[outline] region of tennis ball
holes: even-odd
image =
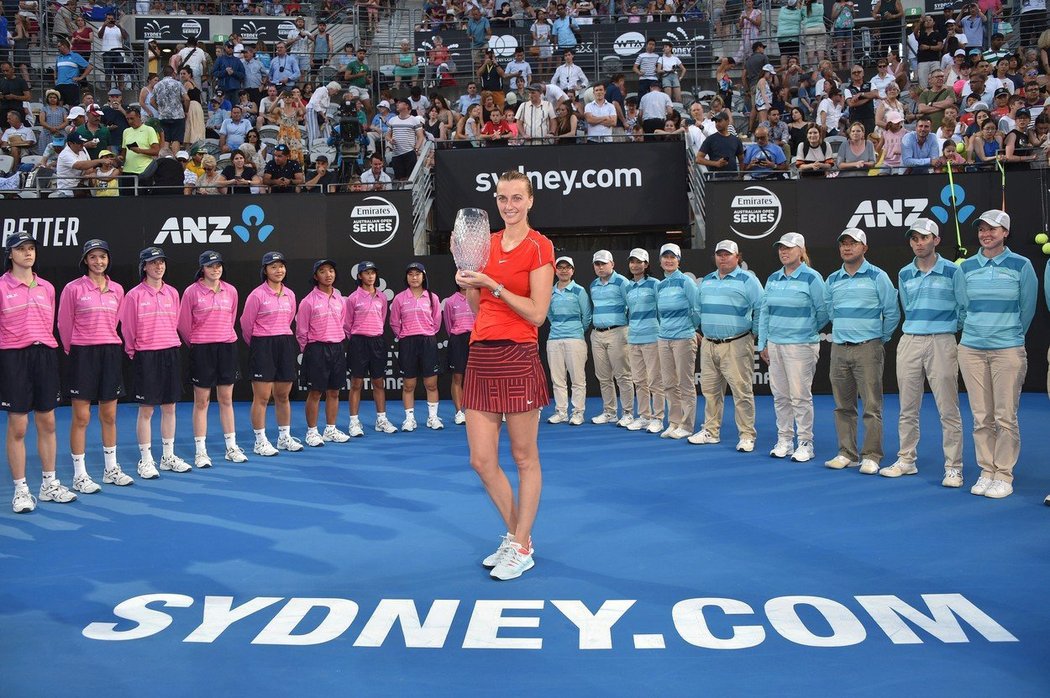
[[[1035,236],[1035,242],[1040,245],[1044,245],[1050,241],[1050,237],[1045,233],[1040,233]]]
[[[1042,252],[1046,255],[1050,255],[1050,241],[1042,246]]]
[[[965,144],[961,142],[956,145],[956,149],[959,154],[964,154],[965,152]]]

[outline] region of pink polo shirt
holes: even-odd
[[[159,290],[148,286],[144,281],[126,293],[120,308],[119,317],[125,344],[125,351],[132,359],[137,351],[151,351],[179,347],[181,343],[177,330],[180,302],[178,291],[171,285],[164,283]]]
[[[0,276],[0,349],[20,349],[39,343],[53,348],[59,346],[54,334],[55,306],[55,293],[53,285],[34,274],[34,283],[31,287],[16,279],[9,271]]]
[[[334,289],[330,296],[316,287],[300,302],[296,320],[296,337],[301,350],[304,350],[307,344],[315,342],[340,342],[345,338],[344,321],[346,307],[343,296],[338,289]]]
[[[346,298],[346,314],[344,322],[344,328],[347,338],[351,335],[374,337],[383,335],[387,312],[387,301],[385,295],[380,292],[370,293],[359,287]]]
[[[439,298],[431,292],[425,291],[419,298],[415,297],[410,289],[407,289],[396,295],[391,303],[390,316],[390,324],[395,336],[399,339],[409,336],[418,335],[433,336],[437,334],[441,326],[441,307]]]
[[[284,285],[279,293],[270,288],[267,283],[263,283],[251,292],[246,300],[240,321],[244,341],[250,345],[252,338],[256,336],[263,337],[293,335],[291,325],[296,313],[296,297],[293,291]]]
[[[238,303],[238,293],[232,285],[220,280],[218,292],[213,291],[204,284],[203,280],[199,280],[189,286],[183,293],[178,323],[178,332],[186,344],[235,343],[237,338],[234,326]]]
[[[68,355],[72,345],[87,346],[122,344],[121,339],[116,330],[120,304],[125,295],[122,286],[108,278],[105,291],[99,287],[86,275],[67,284],[61,293],[58,314],[58,329],[63,348]]]
[[[453,294],[444,301],[443,319],[446,331],[450,336],[472,332],[476,315],[470,307],[465,295],[457,292]]]

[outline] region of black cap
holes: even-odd
[[[994,93],[994,98],[998,98],[1002,96],[1007,96],[1008,98],[1011,94],[1009,90],[1001,87],[997,89]]]
[[[710,118],[714,121],[719,121],[728,119],[728,114],[724,111],[719,110],[715,112]]]
[[[35,244],[35,239],[29,232],[18,232],[9,235],[5,241],[5,249],[9,252],[24,244],[31,242]]]
[[[357,270],[357,274],[359,275],[364,272],[369,270],[378,271],[377,265],[371,261],[363,261],[358,264]]]
[[[752,44],[752,51],[754,52],[758,50],[758,48],[766,48],[766,44],[761,41],[757,41]]]
[[[1021,108],[1016,111],[1015,118],[1026,117],[1031,118],[1031,113],[1029,109],[1025,108]]]
[[[275,146],[274,151],[275,152],[285,153],[286,154],[290,152],[290,150],[287,144],[282,143]]]
[[[285,258],[282,252],[276,251],[269,251],[262,256],[260,270],[260,279],[265,282],[266,278],[266,272],[265,270],[268,265],[277,262],[285,263]]]
[[[222,264],[223,262],[222,256],[218,252],[211,250],[207,250],[199,256],[199,267],[194,280],[202,279],[204,267],[215,264]]]
[[[318,283],[315,277],[318,270],[325,265],[330,265],[337,273],[337,266],[334,260],[327,258],[316,260],[312,267],[311,277],[313,285],[317,287]]]
[[[426,274],[426,270],[425,266],[422,262],[414,261],[407,265],[406,270],[406,274],[410,271],[415,270],[419,271],[424,274]]]
[[[82,135],[76,131],[72,131],[66,135],[66,144],[82,144],[86,142]]]
[[[91,239],[84,242],[80,264],[81,271],[87,272],[86,255],[92,251],[100,249],[109,253],[109,245],[105,240],[97,239]]]
[[[160,259],[167,259],[161,247],[152,246],[144,249],[139,253],[139,264],[138,266],[140,279],[143,278],[145,274],[144,269],[146,263]]]

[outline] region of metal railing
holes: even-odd
[[[426,140],[418,155],[416,164],[408,180],[408,184],[412,191],[412,217],[413,243],[414,253],[418,255],[428,254],[429,240],[428,227],[431,209],[433,204],[434,186],[433,170],[430,165],[430,161],[434,154],[435,146],[433,142]]]

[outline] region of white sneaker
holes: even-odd
[[[230,462],[239,463],[247,462],[248,458],[240,447],[236,445],[226,450],[225,459]]]
[[[73,489],[80,493],[91,494],[99,492],[102,488],[91,479],[89,475],[85,474],[83,475],[75,476],[73,482]]]
[[[350,436],[343,432],[333,425],[330,425],[325,427],[322,437],[324,442],[344,443],[350,440]]]
[[[390,434],[395,433],[399,430],[385,417],[377,418],[375,425],[375,431]]]
[[[879,470],[879,475],[884,477],[895,478],[905,475],[913,475],[918,473],[918,468],[913,464],[903,462],[899,460],[889,466]]]
[[[794,452],[794,445],[792,439],[778,439],[774,447],[770,452],[770,456],[778,458],[785,458],[792,455]]]
[[[124,473],[119,465],[104,469],[103,484],[112,484],[118,486],[127,486],[135,483],[132,477]]]
[[[407,417],[403,422],[401,429],[401,431],[405,432],[409,432],[414,431],[417,427],[417,423],[414,417]]]
[[[583,424],[585,420],[585,415],[583,411],[574,411],[569,419],[569,424],[572,426],[578,426]]]
[[[462,425],[466,423],[466,418],[464,410],[460,410],[455,413],[454,418],[454,423],[458,425]]]
[[[1044,505],[1050,506],[1050,495],[1047,495],[1044,499]]]
[[[807,462],[814,458],[814,449],[812,441],[799,441],[798,445],[791,457],[792,460],[796,462]]]
[[[68,503],[77,499],[77,496],[66,487],[56,478],[51,480],[49,484],[42,483],[38,495],[39,501],[53,501],[59,503]]]
[[[305,437],[305,445],[312,447],[324,447],[325,442],[321,434],[315,430],[309,430]]]
[[[279,437],[276,449],[291,452],[298,452],[304,449],[302,442],[298,438],[290,436]]]
[[[156,464],[153,460],[147,461],[140,460],[138,463],[137,470],[139,476],[144,479],[154,479],[159,477],[159,473],[157,469]]]
[[[736,446],[736,450],[740,452],[753,452],[755,445],[755,439],[744,437],[746,438],[741,438]]]
[[[559,411],[555,411],[546,421],[550,424],[557,424],[562,423],[568,421],[569,418],[566,412]]]
[[[979,496],[984,496],[994,481],[982,475],[970,489],[970,493]]]
[[[432,416],[428,418],[426,424],[427,428],[434,430],[439,430],[444,428],[443,422],[438,416]]]
[[[620,419],[616,424],[620,427],[627,428],[635,421],[631,412],[624,412]]]
[[[995,480],[989,486],[986,491],[984,496],[988,498],[999,499],[1010,496],[1013,492],[1012,484],[1001,480]]]
[[[160,470],[169,470],[178,473],[183,473],[191,470],[191,466],[184,460],[174,454],[169,456],[162,456],[159,466]]]
[[[851,467],[855,467],[859,465],[859,463],[851,460],[847,457],[843,455],[838,455],[833,458],[825,462],[825,466],[831,469],[839,469],[839,470]]]
[[[650,420],[642,417],[638,417],[633,419],[631,423],[625,427],[630,431],[639,431],[646,428],[649,424]]]
[[[16,487],[12,503],[14,513],[26,513],[31,512],[35,509],[37,500],[31,494],[28,486]]]
[[[861,474],[870,475],[875,474],[879,472],[879,464],[870,459],[862,459],[859,471]]]
[[[669,438],[677,440],[688,438],[692,435],[690,430],[683,427],[677,427],[669,436]]]
[[[500,537],[501,541],[495,552],[483,559],[482,566],[490,569],[495,567],[508,547],[516,545],[512,534],[508,533]]]
[[[603,413],[591,419],[592,423],[597,425],[610,424],[614,424],[618,421],[615,413]]]
[[[263,441],[258,441],[254,444],[253,451],[255,454],[266,457],[271,457],[278,454],[278,451],[268,439]]]
[[[522,550],[516,542],[507,547],[497,563],[490,573],[492,577],[502,581],[506,581],[517,578],[534,566],[533,550]]]
[[[675,432],[677,427],[671,423],[665,430],[660,433],[660,438],[671,438],[673,433]]]
[[[688,442],[692,444],[702,445],[705,444],[716,444],[720,443],[720,439],[714,436],[708,431],[705,429],[701,429],[701,430],[687,438]]]
[[[960,488],[963,484],[963,479],[961,469],[957,468],[946,468],[944,477],[941,484],[945,487],[954,488]]]
[[[653,418],[655,419],[650,420],[646,429],[647,433],[657,434],[661,433],[664,429],[662,420],[660,420]]]
[[[194,464],[198,469],[211,468],[212,466],[212,462],[209,456],[205,453],[196,453],[194,460]]]
[[[354,438],[363,437],[364,433],[363,428],[360,421],[354,421],[349,424],[347,433],[349,437]]]

